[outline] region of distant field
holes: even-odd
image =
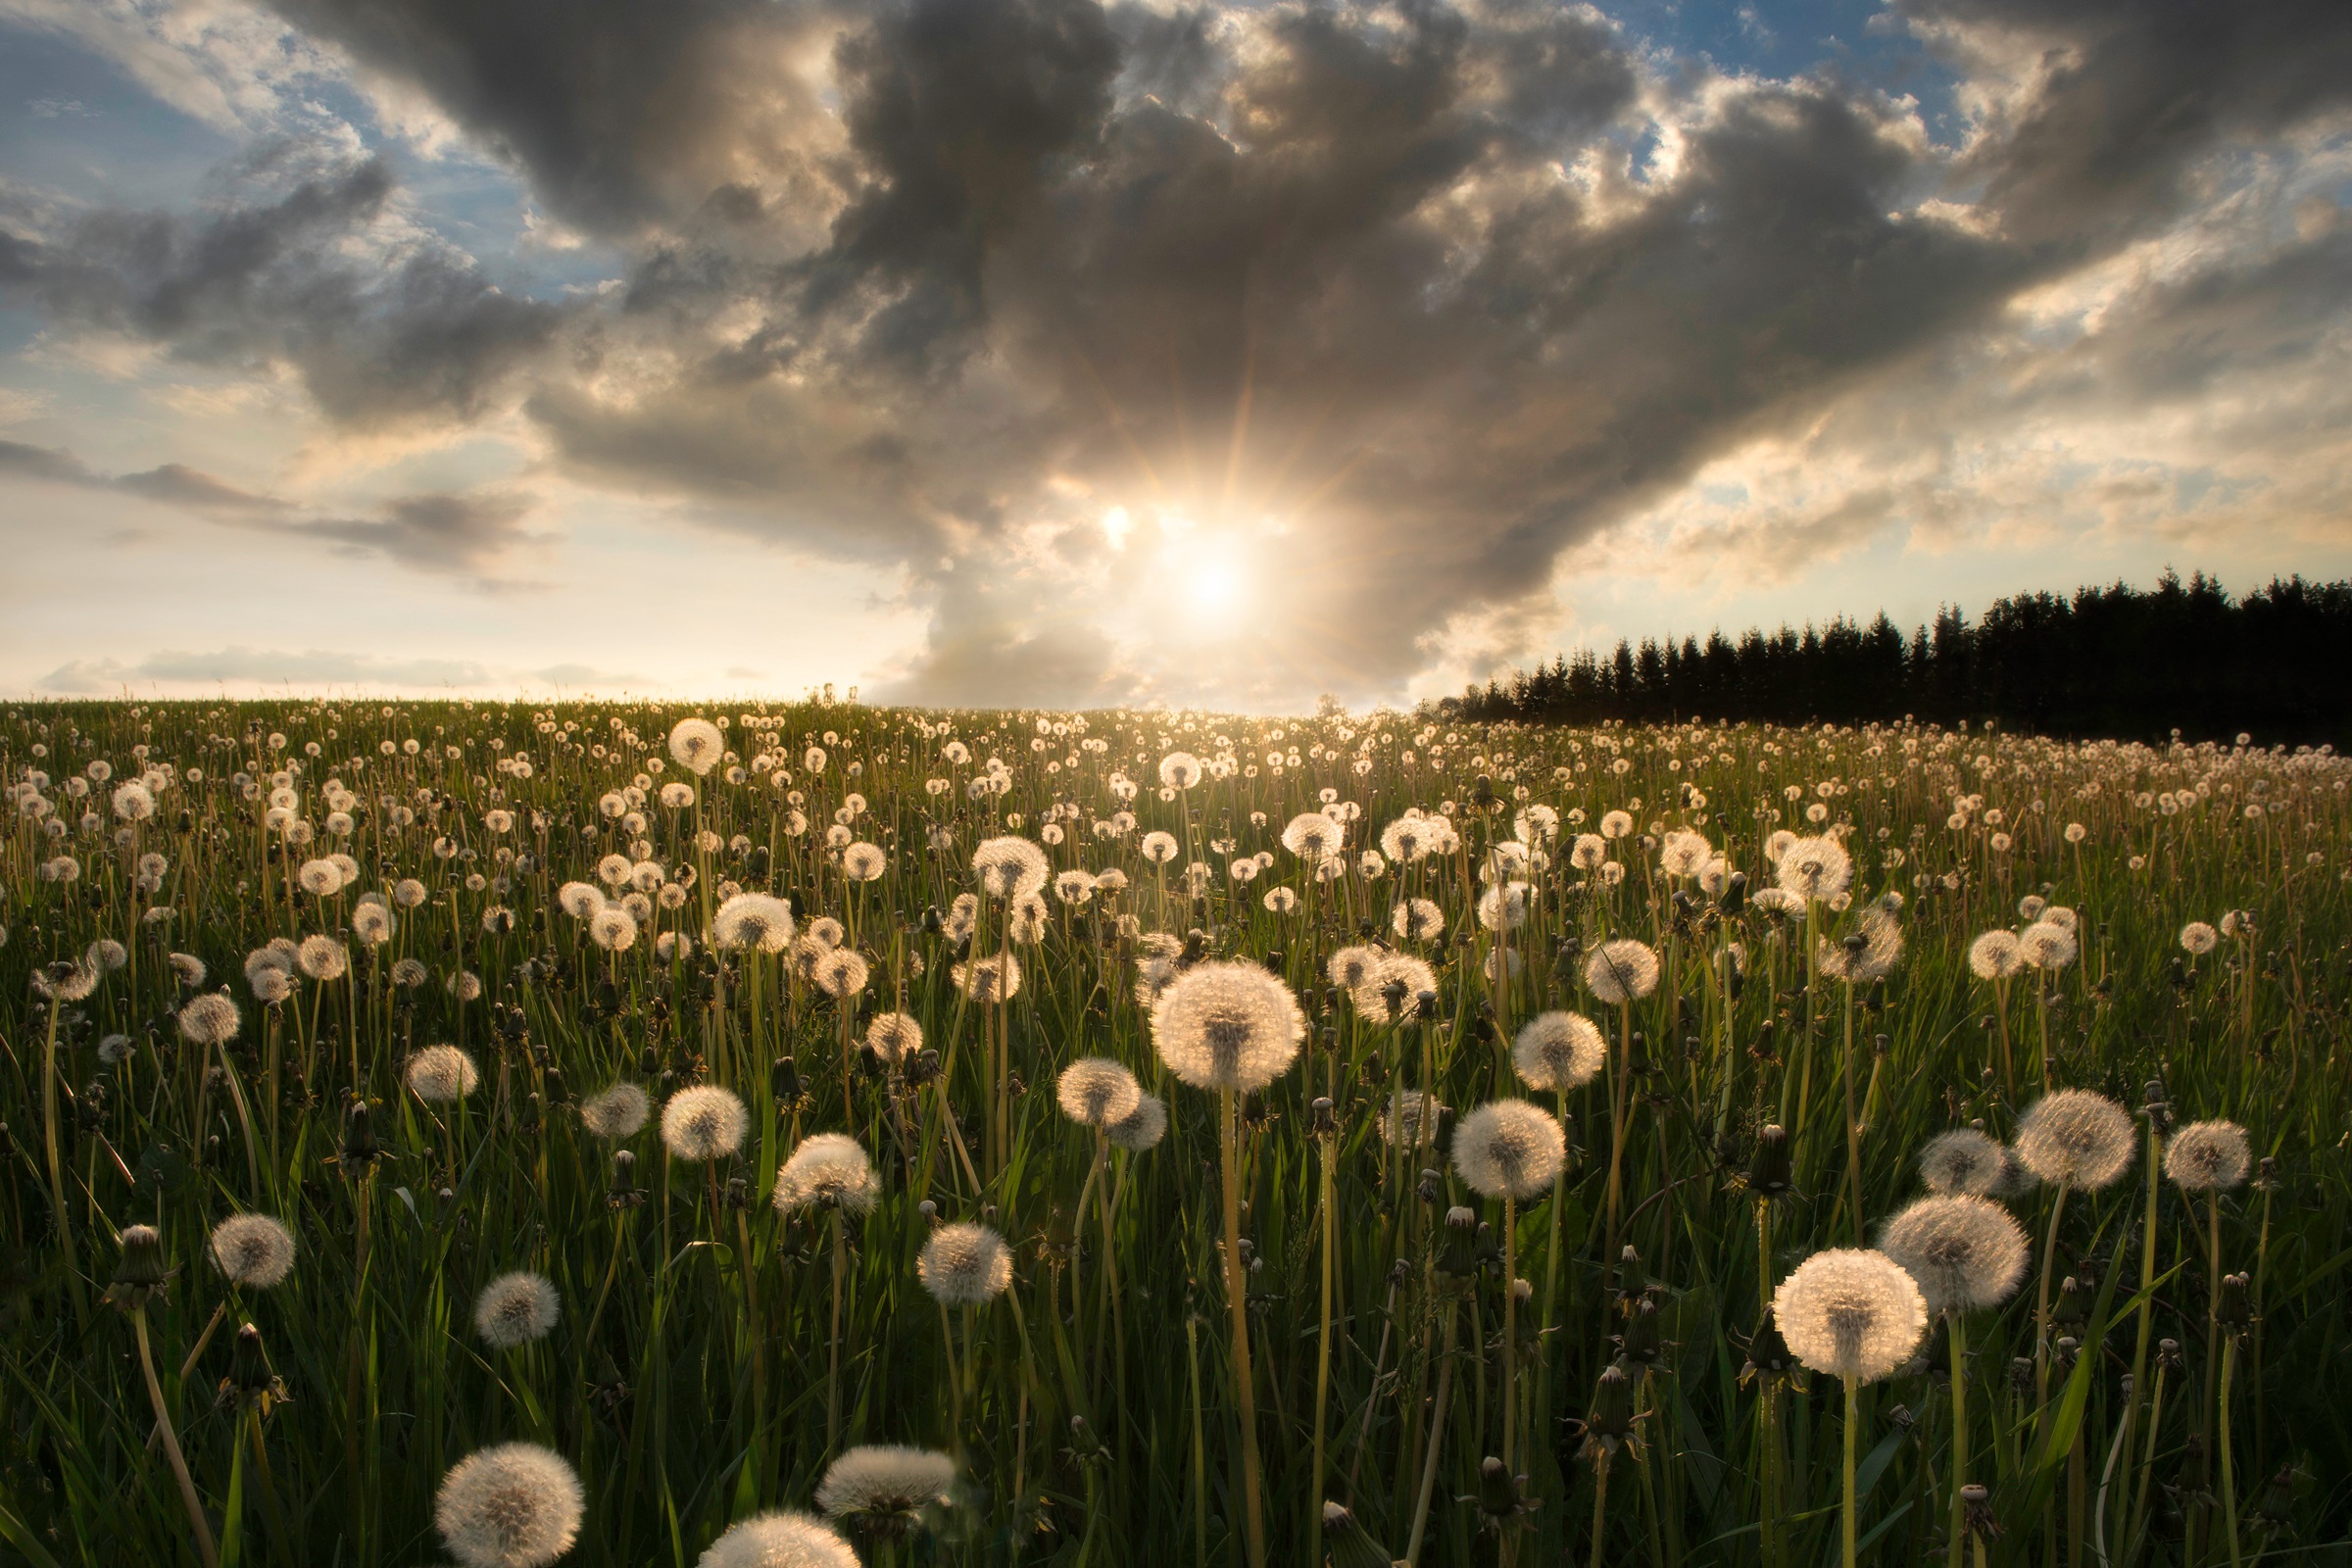
[[[1933,728],[1452,726],[1398,713],[1303,717],[346,702],[21,706],[0,716],[9,810],[1,874],[0,1550],[38,1563],[943,1563],[1914,1564],[1940,1558],[1957,1524],[1969,1563],[2335,1562],[2352,1522],[2352,1153],[2346,1035],[2352,763],[2326,752],[2063,744]]]

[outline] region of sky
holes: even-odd
[[[826,682],[874,702],[1297,709],[1328,693],[1355,707],[1429,698],[1561,649],[1887,612],[1904,626],[2009,593],[2203,571],[2241,593],[2278,575],[2352,572],[2352,8],[2337,0],[1696,0],[1185,4],[1152,0],[0,0],[0,692],[22,697],[269,693],[794,696]]]

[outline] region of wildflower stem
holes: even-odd
[[[218,1568],[218,1554],[215,1542],[170,1417],[165,1398],[155,1368],[143,1303],[131,1306],[131,1316],[144,1380],[168,1460],[174,1474],[205,1568]]]
[[[1963,1539],[1965,1512],[1961,1494],[1966,1482],[1969,1457],[1966,1411],[1966,1347],[1962,1313],[1952,1308],[1946,1314],[1950,1346],[1950,1384],[1953,1417],[1949,1475],[1950,1506],[1950,1541],[1955,1548]]]
[[[1844,1412],[1842,1435],[1842,1475],[1841,1560],[1844,1568],[1854,1568],[1857,1556],[1856,1498],[1857,1383],[1846,1379],[1843,1383]]]
[[[1264,1568],[1265,1558],[1259,1456],[1247,1320],[1246,1275],[1241,1256],[1240,1200],[1240,1155],[1236,1092],[1229,1086],[1219,1089],[1223,1178],[1222,1187],[1226,1283],[1232,1328],[1234,1392],[1242,1429],[1246,1538],[1250,1568]]]

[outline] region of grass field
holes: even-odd
[[[2340,1561],[2352,1508],[2352,1066],[2346,1058],[2352,765],[2327,753],[2051,742],[1929,728],[1483,728],[1396,713],[1283,720],[1191,714],[351,703],[24,706],[0,717],[9,811],[1,859],[0,1551],[37,1563],[694,1563],[734,1524],[774,1509],[834,1518],[737,1531],[714,1563],[1518,1564],[1922,1562],[2021,1563]],[[1895,1243],[1931,1140],[1971,1127],[2011,1151],[1936,1176],[2015,1217],[1931,1304],[1903,1275],[1829,1297],[1773,1293],[1816,1252]]]

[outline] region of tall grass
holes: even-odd
[[[2352,767],[2328,755],[2060,744],[1933,729],[1456,727],[1400,714],[1283,720],[1156,713],[933,713],[794,704],[726,714],[729,757],[697,777],[664,745],[684,708],[291,702],[19,707],[0,720],[10,813],[0,828],[0,1558],[98,1562],[411,1564],[435,1559],[433,1489],[467,1452],[527,1438],[577,1465],[588,1515],[567,1562],[687,1565],[734,1520],[808,1499],[843,1447],[905,1442],[956,1454],[958,1486],[910,1537],[858,1537],[874,1562],[1241,1563],[1258,1492],[1268,1561],[1818,1563],[1838,1552],[1849,1453],[1859,1561],[1930,1561],[1965,1520],[1969,1563],[2260,1562],[2343,1541],[2352,1518],[2352,1408],[2339,1368],[2352,1337],[2352,1069],[2346,1059]],[[1919,1147],[1967,1122],[2004,1140],[2046,1082],[2246,1126],[2264,1178],[2203,1202],[2149,1175],[2164,1124],[2145,1127],[2132,1175],[2104,1192],[2009,1191],[2040,1275],[2005,1307],[1928,1334],[1912,1370],[1858,1392],[1774,1364],[1743,1377],[1776,1280],[1917,1196]],[[1515,1097],[1510,1031],[1547,1007],[1592,1012],[1610,1038],[1608,1070],[1561,1098],[1571,1164],[1548,1194],[1482,1208],[1436,1148],[1389,1146],[1377,1123],[1405,1088],[1461,1110]],[[1234,1101],[1175,1089],[1153,1054],[1136,961],[1194,931],[1188,954],[1267,963],[1307,1008],[1307,1050],[1271,1090]],[[1691,828],[1761,890],[1770,834],[1841,832],[1857,865],[1850,906],[1780,914],[1659,870],[1656,839]],[[960,954],[952,912],[974,844],[997,833],[1038,839],[1054,869],[1123,870],[1128,886],[1052,910],[1033,943],[985,896]],[[739,888],[844,921],[871,969],[862,994],[836,1002],[793,955],[712,949],[711,913]],[[1442,906],[1437,996],[1364,1004],[1326,983],[1331,952],[1380,934],[1406,895]],[[1054,1105],[1057,1070],[1085,1054],[1119,1058],[1169,1107],[1163,1143],[1114,1157]],[[950,1316],[916,1284],[915,1253],[950,1219],[991,1223],[1016,1250],[1007,1298]],[[1472,911],[1489,850],[1537,803],[1567,819],[1535,866],[1512,977]],[[2080,959],[1994,986],[1970,974],[1967,946],[2033,896],[2080,911]],[[775,1170],[819,1131],[856,1137],[881,1169],[873,1211],[771,1206]],[[612,854],[658,864],[634,943],[608,953],[555,897]],[[705,1081],[743,1097],[751,1129],[737,1157],[694,1165],[662,1152],[659,1102]],[[278,1215],[298,1236],[292,1276],[269,1292],[231,1289],[205,1250],[210,1227],[243,1210]],[[564,1306],[548,1339],[501,1352],[473,1332],[475,1294],[514,1269],[546,1275]],[[1884,981],[1849,987],[1819,973],[1818,955],[1884,893],[1903,894],[1904,958]],[[268,941],[325,933],[351,949],[349,974],[257,1003],[243,966]],[[1652,994],[1603,1008],[1584,990],[1584,954],[1618,936],[1647,942],[1667,970]],[[182,1043],[173,952],[200,958],[243,1020],[216,1054]],[[1370,875],[1357,858],[1408,807],[1451,816],[1463,849]],[[123,1227],[155,1225],[176,1277],[131,1313],[106,1299]],[[1277,836],[1328,794],[1348,818],[1342,874],[1320,883]],[[442,1043],[473,1056],[480,1085],[456,1104],[426,1104],[403,1086],[407,1058]],[[655,1123],[612,1146],[581,1124],[579,1102],[621,1079],[655,1097]],[[31,979],[108,940],[123,952],[84,1000],[45,1001]],[[927,1052],[892,1066],[856,1045],[875,1011],[917,1018]],[[1010,949],[1023,981],[1008,1003],[965,997],[952,968]],[[352,935],[358,898],[416,881],[381,947]],[[1745,1183],[1764,1124],[1788,1128],[1789,1192]],[[1590,872],[1566,849],[1614,808],[1635,822]],[[358,862],[357,882],[320,899],[295,873],[331,851]],[[888,853],[879,881],[847,880],[832,827]],[[1180,748],[1211,764],[1190,790],[1160,790],[1158,759]],[[2183,953],[2179,927],[2244,910],[2209,956]],[[154,815],[118,818],[114,791],[146,771]],[[329,829],[330,778],[359,797],[346,834]],[[1164,869],[1139,850],[1152,828],[1188,849]],[[1450,1231],[1457,1204],[1504,1230]],[[1543,1276],[1514,1302],[1505,1261]],[[1354,1524],[1323,1536],[1327,1497]]]

